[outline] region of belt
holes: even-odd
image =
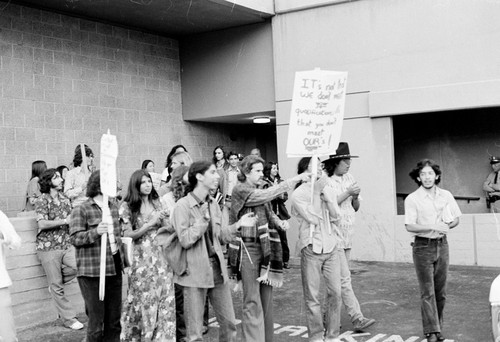
[[[427,238],[416,236],[415,238],[415,242],[420,241],[424,241],[430,243],[435,241],[436,242],[441,242],[446,240],[446,235],[443,236],[439,238]]]
[[[246,242],[255,243],[260,241],[256,238],[248,237],[241,237],[241,240],[244,242]]]

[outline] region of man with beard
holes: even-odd
[[[445,341],[441,334],[443,322],[443,311],[446,299],[446,284],[449,262],[449,255],[448,244],[446,236],[450,229],[458,225],[461,212],[452,194],[448,191],[442,189],[437,186],[441,179],[441,171],[439,165],[429,159],[422,159],[409,175],[420,187],[405,199],[405,227],[415,238],[413,244],[413,259],[419,284],[421,296],[421,309],[423,329],[428,342]]]
[[[70,241],[68,222],[71,211],[71,204],[69,198],[62,193],[62,189],[63,179],[57,170],[52,168],[47,170],[41,175],[39,180],[41,196],[35,201],[35,209],[37,217],[38,227],[38,232],[36,240],[36,246],[37,254],[45,271],[49,285],[48,289],[51,295],[59,316],[61,317],[65,326],[74,330],[78,330],[83,328],[83,324],[76,319],[76,314],[64,292],[64,284],[75,278],[76,274],[76,268],[75,250]]]

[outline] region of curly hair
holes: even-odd
[[[39,182],[40,188],[40,192],[43,193],[50,193],[50,191],[52,187],[52,180],[54,176],[58,171],[57,169],[52,168],[45,170],[39,177],[38,184]]]
[[[409,173],[409,175],[419,186],[423,183],[418,179],[423,168],[427,166],[431,167],[435,173],[436,174],[436,178],[435,183],[437,186],[440,182],[441,178],[442,171],[441,173],[440,167],[436,162],[430,159],[423,159],[418,162],[416,167]]]

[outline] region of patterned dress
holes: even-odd
[[[134,245],[132,265],[128,270],[128,294],[125,301],[121,321],[122,328],[121,341],[133,342],[158,341],[175,341],[176,324],[175,315],[175,295],[172,272],[162,255],[161,248],[154,239],[157,234],[157,229],[151,229],[138,239],[134,241]],[[131,214],[128,205],[124,202],[120,209],[120,218],[122,225],[122,230],[131,229]],[[137,219],[137,227],[142,227],[155,212],[161,209],[161,205],[158,201],[155,205],[157,209],[145,217],[139,215]]]

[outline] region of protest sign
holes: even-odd
[[[102,222],[107,224],[108,228],[108,232],[101,235],[100,277],[99,286],[99,299],[103,302],[105,294],[105,277],[107,245],[108,237],[112,254],[116,253],[116,243],[113,231],[114,227],[110,209],[108,205],[108,196],[116,197],[117,183],[116,161],[118,154],[118,146],[116,136],[110,134],[109,129],[107,133],[102,135],[101,142],[100,169],[100,185],[103,196],[102,215]]]
[[[309,71],[296,72],[295,77],[286,154],[290,157],[309,156],[315,155],[320,156],[334,153],[338,146],[342,129],[344,114],[347,72],[340,72],[316,69]]]
[[[103,134],[101,141],[100,168],[100,179],[101,191],[102,193],[111,197],[116,197],[117,182],[116,161],[118,154],[118,146],[116,136],[109,134],[109,129],[107,134]]]

